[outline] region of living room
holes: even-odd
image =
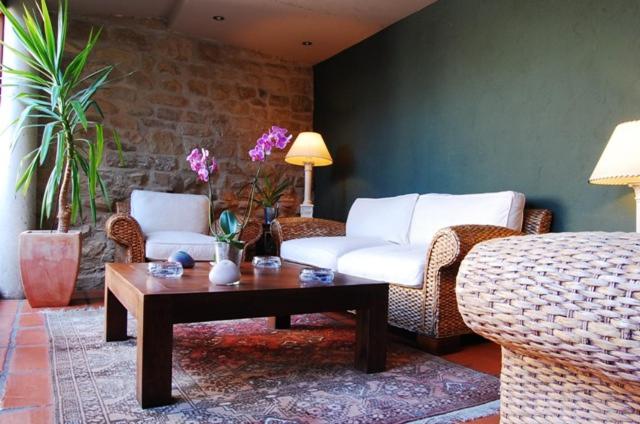
[[[4,1],[0,154],[0,422],[372,422],[399,423],[640,422],[639,324],[638,319],[640,241],[634,191],[640,184],[640,113],[639,2],[635,0],[436,0],[269,1],[265,0],[68,0]]]

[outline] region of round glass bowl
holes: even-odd
[[[252,261],[252,265],[256,268],[279,269],[282,264],[280,257],[276,256],[255,256]]]
[[[310,282],[331,283],[334,278],[334,273],[331,269],[319,268],[303,268],[300,272],[299,279],[303,282]]]

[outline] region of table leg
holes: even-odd
[[[127,340],[127,310],[112,292],[109,290],[108,285],[105,284],[105,338],[106,342],[117,341]]]
[[[291,328],[291,320],[289,315],[279,315],[281,316],[268,317],[268,327],[272,329],[287,329]]]
[[[368,308],[358,309],[356,312],[356,335],[355,368],[366,373],[384,372],[386,366],[387,336],[388,288],[385,286],[384,290],[373,290],[370,294],[370,299]]]
[[[136,392],[137,398],[142,408],[147,408],[171,403],[172,353],[173,330],[170,306],[166,301],[154,299],[145,298],[141,313],[138,314],[137,329],[137,371]]]

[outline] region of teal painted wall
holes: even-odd
[[[630,188],[588,185],[587,180],[617,122],[640,118],[640,0],[441,0],[317,66],[315,70],[315,129],[323,134],[335,161],[334,166],[316,169],[316,216],[344,219],[352,200],[361,196],[383,196],[414,192],[468,193],[511,189],[523,192],[531,205],[552,208],[555,214],[554,231],[607,230],[634,231],[635,205]]]

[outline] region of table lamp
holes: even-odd
[[[304,196],[304,200],[300,207],[300,217],[313,217],[313,204],[311,200],[312,174],[312,168],[315,166],[327,166],[333,163],[332,158],[321,135],[315,132],[301,132],[297,137],[287,154],[285,158],[285,162],[295,165],[304,166],[305,179]]]
[[[614,185],[627,185],[634,189],[636,202],[636,231],[640,233],[640,121],[632,121],[619,124],[615,129],[596,166],[589,180],[591,184]]]

